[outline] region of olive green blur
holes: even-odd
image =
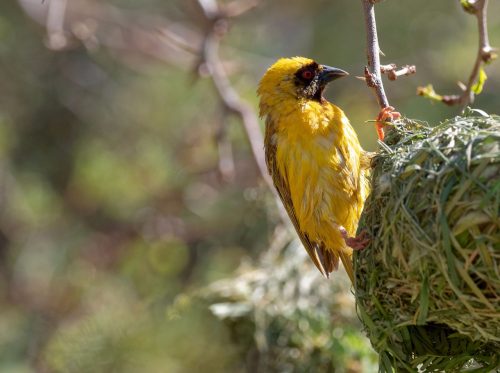
[[[86,42],[74,41],[56,51],[44,25],[36,21],[53,0],[13,0],[0,3],[0,372],[18,373],[155,372],[372,372],[379,364],[354,310],[352,291],[340,271],[327,280],[319,277],[296,244],[294,233],[283,228],[275,200],[260,176],[238,117],[227,114],[203,67],[196,74],[196,58],[188,58],[180,51],[166,56],[170,63],[136,51],[119,41],[139,41],[142,34],[104,33],[106,39],[93,40],[91,32],[112,29],[112,21],[150,30],[165,22],[176,30],[203,31],[203,19],[194,1],[178,0],[68,0],[84,14],[87,28],[76,22],[71,30]],[[365,36],[360,0],[263,0],[258,7],[231,21],[230,30],[221,42],[221,55],[234,88],[257,111],[256,84],[268,66],[279,57],[303,55],[350,72],[350,76],[333,83],[325,95],[345,110],[367,151],[377,149],[374,125],[365,121],[374,119],[379,110],[371,91],[356,76],[363,75]],[[405,116],[435,123],[457,114],[459,110],[416,96],[416,88],[431,83],[439,94],[458,93],[457,81],[466,81],[477,53],[476,19],[462,11],[458,0],[439,1],[387,0],[376,6],[383,63],[416,64],[417,74],[384,84],[391,104]],[[500,109],[500,61],[486,67],[487,81],[474,106],[493,114]],[[489,22],[491,45],[500,47],[500,1],[490,1]],[[104,25],[96,9],[113,15]]]

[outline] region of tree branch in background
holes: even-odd
[[[229,25],[228,23],[229,19],[228,14],[235,14],[240,15],[256,6],[259,2],[255,0],[238,0],[228,4],[222,9],[215,0],[197,0],[202,10],[209,25],[207,28],[202,48],[200,66],[204,65],[204,67],[211,78],[217,91],[222,103],[227,111],[238,116],[241,120],[249,142],[253,156],[262,177],[271,191],[275,195],[279,212],[281,217],[284,222],[288,222],[285,210],[280,202],[275,190],[273,182],[267,170],[263,148],[264,141],[257,115],[251,106],[243,100],[233,87],[225,70],[219,53],[220,41],[228,31]],[[225,11],[232,8],[231,12]]]
[[[263,136],[259,124],[258,118],[254,110],[245,102],[241,98],[237,92],[232,86],[219,55],[220,40],[228,32],[228,19],[223,11],[218,11],[219,7],[216,1],[209,0],[198,0],[199,3],[209,24],[204,40],[201,55],[201,63],[205,68],[212,80],[219,96],[226,110],[238,116],[241,120],[248,138],[252,153],[261,175],[265,181],[273,191],[274,187],[272,181],[268,173],[262,148],[263,146]],[[251,3],[255,6],[257,2],[253,1]],[[247,11],[253,7],[246,7]],[[244,4],[240,0],[238,3]]]
[[[119,55],[124,63],[134,63],[138,58],[154,60],[183,68],[197,63],[197,73],[210,77],[223,106],[222,115],[233,114],[240,118],[251,149],[252,155],[261,176],[273,194],[277,197],[271,178],[268,173],[263,150],[263,138],[257,114],[250,105],[243,100],[232,85],[228,75],[226,63],[220,57],[219,49],[221,40],[228,32],[229,20],[245,13],[257,6],[261,0],[236,0],[223,4],[215,0],[196,0],[206,24],[201,33],[197,30],[199,22],[176,23],[162,17],[143,14],[131,14],[120,8],[84,0],[52,0],[55,9],[48,9],[54,14],[51,19],[43,18],[36,7],[47,5],[34,3],[29,0],[19,0],[21,4],[30,15],[46,27],[49,35],[55,32],[65,37],[67,47],[75,46],[80,42],[92,49],[102,46]],[[219,152],[219,168],[223,167],[221,175],[231,178],[232,160],[226,157],[232,157],[230,146],[223,144],[225,129],[218,128],[216,136]],[[280,214],[284,221],[288,221],[282,205],[278,203]],[[54,50],[63,49],[58,45],[53,45]],[[224,119],[220,126],[225,126],[228,121]]]
[[[47,40],[47,45],[50,49],[54,49],[56,50],[64,48],[67,44],[67,39],[66,39],[64,26],[65,22],[65,16],[67,5],[67,0],[52,0],[48,2],[48,8],[46,20]]]
[[[487,12],[488,0],[460,0],[462,6],[465,11],[476,16],[478,26],[479,42],[479,46],[475,62],[466,85],[458,83],[463,92],[459,95],[438,95],[430,84],[425,87],[418,87],[417,94],[433,100],[440,101],[450,106],[455,105],[466,106],[473,103],[476,95],[480,94],[488,75],[484,71],[484,65],[489,63],[498,57],[494,52],[496,50],[490,46],[487,27]]]
[[[263,140],[257,116],[253,109],[243,101],[231,84],[219,54],[220,39],[227,33],[229,18],[241,15],[257,6],[260,0],[238,0],[222,5],[215,0],[201,0],[197,1],[208,24],[205,34],[201,35],[186,25],[177,24],[161,17],[154,17],[142,14],[129,17],[125,11],[115,7],[83,2],[81,7],[77,1],[72,8],[66,7],[67,0],[52,0],[49,5],[48,16],[44,19],[36,19],[46,26],[49,37],[56,34],[79,40],[84,43],[90,32],[98,44],[119,53],[134,53],[144,58],[148,57],[162,62],[181,67],[185,66],[197,58],[213,81],[217,92],[226,110],[240,117],[251,146],[252,153],[259,170],[266,183],[272,185],[272,182],[268,174],[262,149]],[[82,28],[90,30],[83,37],[78,31]],[[90,22],[98,23],[98,27],[87,27]],[[61,49],[58,43],[53,49]]]
[[[235,180],[236,172],[236,168],[234,159],[233,154],[232,144],[230,138],[228,137],[227,130],[228,125],[227,122],[227,117],[225,113],[221,111],[221,116],[214,136],[215,144],[218,150],[218,167],[221,179],[225,182],[231,183]]]

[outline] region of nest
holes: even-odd
[[[290,238],[286,230],[274,241],[270,249],[263,254],[256,266],[244,264],[235,276],[212,284],[201,292],[202,297],[210,304],[209,308],[215,316],[224,322],[230,333],[232,342],[242,354],[239,359],[245,365],[241,371],[256,372],[318,372],[349,371],[374,371],[376,364],[372,350],[360,331],[361,326],[355,312],[355,306],[349,291],[350,283],[346,274],[339,273],[335,282],[326,281],[312,264],[300,242],[295,241],[283,246],[282,240]]]
[[[374,348],[380,354],[380,372],[442,372],[464,371],[491,372],[500,367],[500,116],[489,116],[483,112],[470,110],[464,116],[451,119],[433,128],[423,123],[406,120],[395,126],[388,136],[381,152],[374,160],[373,191],[366,203],[359,230],[365,230],[373,236],[370,246],[354,255],[356,282],[355,287],[358,312]]]

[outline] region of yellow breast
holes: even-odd
[[[289,110],[281,110],[279,116],[270,120],[276,121],[273,141],[276,145],[276,162],[281,175],[287,179],[290,190],[291,199],[302,231],[310,237],[324,243],[333,250],[346,247],[338,230],[339,225],[343,226],[350,235],[354,235],[369,187],[366,177],[366,172],[360,168],[361,147],[356,135],[344,113],[337,107],[327,102],[304,101],[299,105],[291,103]]]

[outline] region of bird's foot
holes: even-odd
[[[386,122],[391,122],[402,117],[400,113],[395,111],[394,107],[390,106],[387,106],[380,111],[376,119],[376,127],[379,140],[383,141],[384,139],[384,128],[386,124]]]
[[[348,233],[344,227],[340,227],[340,231],[345,242],[347,246],[352,248],[354,250],[360,251],[365,249],[371,241],[369,233],[367,231],[363,231],[358,235],[355,237],[349,237]]]

